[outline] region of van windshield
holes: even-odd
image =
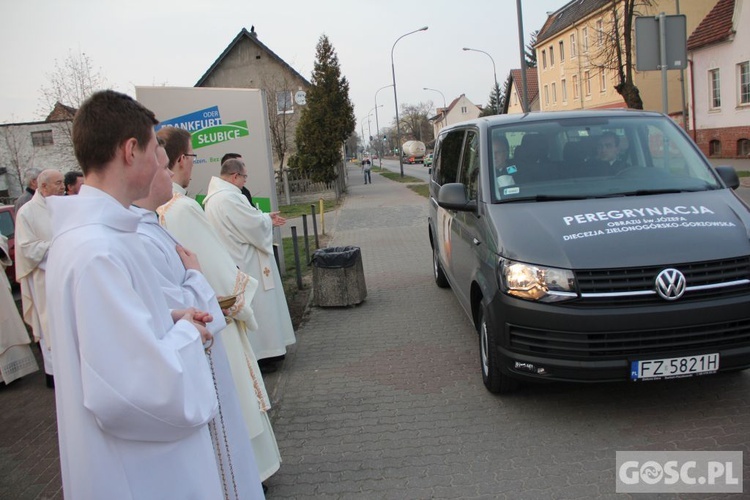
[[[490,130],[489,153],[494,202],[501,203],[510,201],[631,196],[669,192],[698,191],[722,189],[720,181],[693,144],[669,118],[657,116],[600,117],[600,116],[554,119],[535,122],[523,122],[495,127]]]

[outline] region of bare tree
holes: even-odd
[[[23,173],[26,167],[30,165],[34,157],[34,149],[25,147],[26,143],[25,139],[21,136],[21,132],[17,127],[7,125],[0,127],[0,133],[7,149],[7,154],[6,158],[10,168],[3,164],[13,175],[16,179],[19,187],[19,191],[23,192],[24,187],[23,180]]]
[[[422,102],[416,105],[408,104],[401,104],[400,125],[402,133],[402,139],[420,140],[426,143],[433,141],[433,128],[429,121],[429,116],[432,105],[432,101]]]
[[[634,84],[633,73],[635,64],[633,46],[634,20],[636,16],[641,15],[640,9],[652,6],[652,0],[611,0],[610,8],[611,18],[595,29],[595,35],[603,40],[598,50],[593,51],[589,58],[592,65],[602,70],[610,70],[615,72],[617,76],[617,81],[615,88],[622,97],[628,107],[635,109],[643,109],[643,104],[638,87]]]
[[[282,169],[287,154],[292,153],[293,136],[295,129],[294,122],[301,109],[294,110],[293,96],[294,90],[297,86],[293,80],[286,74],[272,73],[274,74],[262,74],[261,79],[261,87],[265,90],[272,147],[274,154]]]

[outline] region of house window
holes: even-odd
[[[550,66],[554,66],[555,63],[554,58],[554,47],[552,46],[549,47],[550,62]]]
[[[565,43],[561,40],[559,43],[559,54],[560,62],[563,63],[565,59],[564,44]]]
[[[553,104],[557,102],[556,93],[556,83],[552,82],[554,83],[551,83],[552,99]]]
[[[589,52],[588,51],[588,29],[589,28],[585,27],[582,30],[582,51],[585,53]]]
[[[542,53],[542,61],[543,69],[546,69],[547,67],[547,59],[546,50],[543,50]]]
[[[573,91],[574,99],[578,99],[580,95],[580,92],[578,78],[577,74],[572,76]]]
[[[46,146],[54,144],[52,130],[46,130],[42,131],[31,132],[32,145],[35,147],[39,147]]]
[[[710,109],[719,109],[721,106],[720,83],[720,69],[714,69],[709,71]]]
[[[586,97],[591,95],[591,88],[590,73],[589,71],[585,71],[583,76],[584,80],[584,87]]]
[[[737,141],[737,150],[738,156],[743,157],[750,157],[750,139],[742,138]]]
[[[603,45],[604,41],[603,25],[603,21],[600,19],[601,20],[597,20],[596,24],[597,36],[597,44],[600,48]]]
[[[750,104],[750,62],[746,61],[738,65],[739,81],[739,90],[740,104]]]
[[[577,52],[576,35],[575,33],[571,33],[570,38],[570,48],[571,58],[576,57],[577,57]]]
[[[561,82],[561,97],[563,102],[567,102],[567,90],[566,79],[562,79]]]
[[[718,140],[714,139],[709,142],[709,156],[721,156],[721,142]]]
[[[606,89],[606,71],[603,67],[600,70],[600,91],[605,93]]]
[[[545,84],[544,89],[545,105],[549,105],[549,89],[547,85],[546,86]]]
[[[461,112],[462,114],[466,114],[468,111],[466,106],[462,106],[461,108]]]
[[[280,91],[276,93],[277,109],[277,114],[288,114],[293,113],[292,100],[292,95],[291,91]]]

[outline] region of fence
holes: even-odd
[[[340,191],[337,188],[337,181],[325,182],[316,182],[309,178],[307,174],[298,170],[286,168],[276,172],[276,187],[278,199],[280,204],[287,204],[308,203],[316,201],[322,198],[326,200],[337,199]]]

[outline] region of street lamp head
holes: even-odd
[[[428,26],[425,26],[421,28],[417,31],[424,31],[428,30]]]
[[[468,51],[472,50],[471,48],[465,47],[461,49],[464,51]]]

